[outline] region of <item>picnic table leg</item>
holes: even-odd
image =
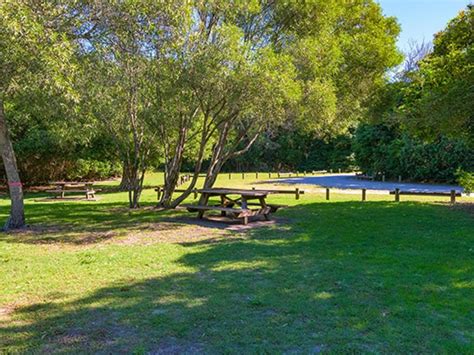
[[[220,196],[221,202],[221,207],[226,207],[226,200],[224,195],[222,195]],[[221,211],[221,216],[224,217],[226,216],[226,212],[225,211]]]
[[[241,207],[242,209],[246,209],[248,208],[247,203],[247,199],[243,196],[242,195],[241,202]],[[248,216],[244,216],[246,217],[243,217],[243,224],[246,225],[248,224]]]
[[[268,207],[267,206],[266,202],[264,197],[260,197],[259,199],[261,207],[264,208]],[[266,221],[270,220],[270,218],[269,213],[264,213],[264,217]]]
[[[203,201],[202,205],[205,206],[207,206],[209,198],[209,195],[207,194],[203,194]],[[199,210],[198,213],[198,218],[201,219],[203,218],[204,214],[205,211],[203,210]]]

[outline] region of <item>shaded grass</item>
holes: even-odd
[[[265,227],[240,231],[241,239],[222,238],[213,242],[182,237],[182,241],[175,243],[132,244],[106,243],[104,239],[83,243],[74,243],[85,235],[106,233],[127,234],[151,224],[159,225],[187,214],[177,211],[158,213],[150,208],[154,203],[155,193],[149,189],[144,196],[145,209],[134,212],[126,210],[126,195],[119,193],[104,194],[98,202],[26,202],[29,223],[50,227],[31,236],[0,234],[0,349],[7,351],[114,352],[166,352],[177,353],[216,352],[241,353],[382,352],[473,353],[474,346],[474,220],[469,213],[427,200],[393,203],[390,196],[373,196],[373,201],[360,203],[357,196],[337,194],[328,202],[319,194],[305,196],[298,204],[290,197],[271,197],[272,201],[293,206],[278,213],[285,221]],[[179,233],[186,227],[179,224],[168,233]],[[3,201],[0,211],[5,216],[8,210]],[[209,237],[215,232],[216,226],[209,224]],[[34,244],[35,239],[46,239],[47,244]]]

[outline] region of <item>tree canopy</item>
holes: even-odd
[[[56,147],[41,167],[56,166],[57,174],[41,173],[30,174],[33,180],[48,180],[55,176],[90,176],[93,169],[111,173],[122,170],[123,187],[129,191],[130,207],[138,207],[145,171],[151,167],[162,167],[165,171],[165,191],[161,204],[172,207],[184,199],[194,186],[201,171],[206,168],[206,186],[212,186],[218,173],[226,163],[248,152],[262,134],[267,137],[287,129],[304,133],[308,138],[325,140],[349,132],[366,113],[369,101],[385,80],[387,71],[402,60],[395,44],[400,28],[394,18],[384,16],[380,6],[374,0],[289,2],[258,0],[229,2],[224,0],[168,1],[134,0],[128,1],[62,0],[53,2],[7,1],[1,3],[0,58],[2,74],[0,90],[7,123],[11,125],[15,148],[30,157],[43,150],[41,137],[46,137]],[[193,177],[188,191],[174,201],[171,197],[184,162],[193,169]],[[31,159],[20,159],[20,168],[32,172]]]

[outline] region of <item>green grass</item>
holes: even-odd
[[[298,202],[292,197],[271,197],[272,202],[288,204],[290,208],[277,212],[278,222],[257,228],[238,229],[224,224],[199,224],[182,211],[157,212],[151,208],[155,202],[155,192],[150,188],[143,195],[144,209],[132,212],[127,210],[126,193],[103,193],[97,202],[43,202],[37,194],[28,195],[26,210],[32,229],[22,233],[0,234],[0,352],[89,352],[254,353],[370,352],[379,353],[474,353],[474,218],[468,212],[428,198],[395,203],[392,196],[369,196],[370,201],[362,203],[358,195],[333,194],[331,202],[325,201],[323,194],[307,194]],[[1,200],[0,217],[7,218],[8,200]],[[146,180],[149,187],[158,183],[161,177],[155,173]],[[256,182],[233,179],[232,187]],[[231,186],[226,176],[217,184]]]

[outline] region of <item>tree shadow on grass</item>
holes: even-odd
[[[69,301],[54,300],[13,309],[11,318],[0,324],[0,345],[8,349],[31,350],[45,352],[91,352],[108,353],[142,351],[154,353],[244,352],[280,352],[313,353],[322,351],[339,352],[469,352],[473,347],[472,276],[472,221],[467,216],[452,212],[447,213],[443,207],[411,203],[398,204],[383,202],[310,203],[289,209],[283,214],[293,222],[288,226],[277,225],[245,231],[247,238],[238,242],[224,240],[211,244],[201,241],[183,244],[184,249],[174,262],[181,270],[139,280],[127,279],[96,290],[91,294]],[[155,256],[147,254],[143,259],[143,264],[151,263]]]
[[[131,231],[143,231],[160,220],[161,216],[167,216],[176,215],[176,210],[158,214],[153,203],[144,203],[143,208],[136,210],[129,210],[125,203],[107,202],[103,201],[99,203],[79,202],[65,201],[67,202],[38,202],[26,204],[26,210],[28,227],[22,230],[5,233],[0,233],[0,240],[16,243],[53,243],[90,244],[100,242],[112,238],[125,229]],[[3,215],[7,215],[10,206],[1,206],[0,211]]]
[[[191,239],[189,234],[179,234],[179,230],[186,226],[194,228],[188,228],[188,232],[199,235],[204,234],[208,231],[210,235],[238,232],[275,223],[275,221],[265,223],[261,221],[243,226],[241,221],[225,219],[215,216],[201,220],[197,218],[195,213],[191,214],[183,209],[171,210],[157,210],[154,203],[143,203],[141,208],[137,210],[131,210],[123,203],[102,201],[97,203],[72,201],[36,202],[25,205],[29,226],[24,229],[7,233],[0,233],[0,241],[6,241],[12,243],[39,244],[58,244],[87,245],[101,243],[131,234],[147,233],[161,234],[157,241],[167,241],[176,242]],[[1,206],[0,211],[6,215],[8,211],[8,206]],[[162,235],[167,232],[171,238],[165,239]],[[172,236],[176,233],[180,236]]]

